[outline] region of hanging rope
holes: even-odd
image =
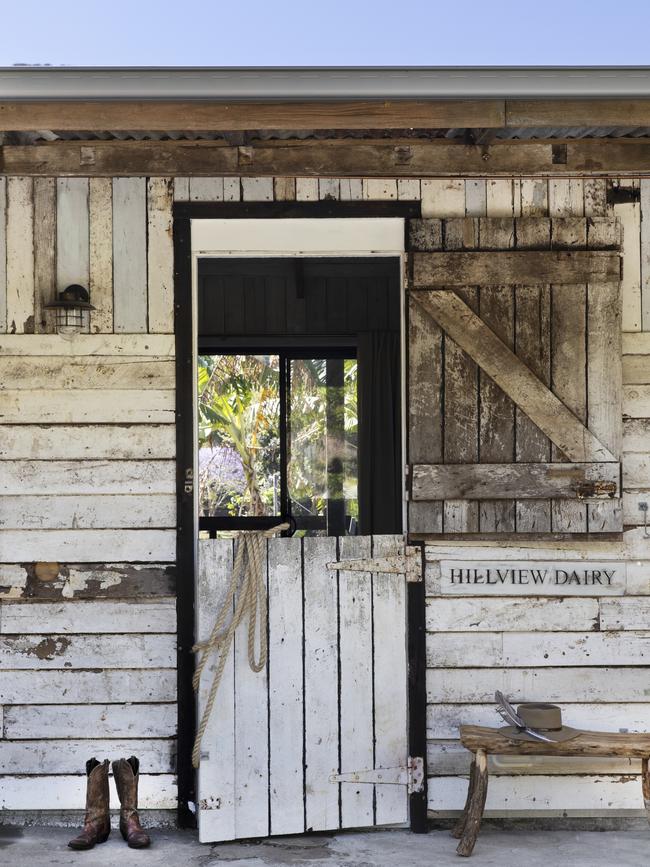
[[[264,559],[267,539],[289,528],[289,524],[281,524],[267,531],[241,531],[238,536],[238,544],[227,594],[208,640],[194,645],[193,651],[200,654],[193,678],[193,689],[198,690],[202,673],[213,652],[219,652],[219,658],[203,713],[197,730],[192,753],[192,764],[195,769],[199,767],[201,742],[209,721],[225,666],[237,627],[248,616],[248,661],[251,669],[256,673],[262,671],[267,661],[267,633],[266,628],[267,598],[264,577]],[[260,624],[260,643],[258,660],[255,656],[255,637],[258,615]]]

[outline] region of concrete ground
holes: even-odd
[[[70,829],[54,828],[16,828],[0,827],[0,864],[15,867],[49,867],[53,865],[91,865],[97,867],[141,865],[145,867],[206,867],[221,864],[231,867],[273,867],[279,865],[311,867],[444,867],[468,863],[455,855],[455,842],[447,831],[435,830],[426,835],[414,835],[402,830],[345,833],[331,836],[321,835],[269,839],[262,842],[206,845],[198,844],[195,832],[166,830],[152,832],[153,844],[149,850],[130,851],[115,830],[106,843],[86,852],[74,852],[65,845],[71,836]],[[650,829],[621,831],[553,831],[495,830],[488,827],[482,831],[470,863],[476,867],[523,865],[527,867],[643,867],[650,863]]]

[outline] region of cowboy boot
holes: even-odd
[[[92,758],[86,762],[87,786],[85,819],[83,829],[77,837],[69,841],[68,846],[73,849],[78,850],[90,849],[95,845],[106,841],[110,833],[109,792],[108,774],[109,766],[109,761],[105,760],[100,764],[96,758]]]
[[[139,772],[139,760],[133,756],[128,759],[122,758],[112,763],[113,773],[118,794],[121,803],[119,828],[124,839],[130,848],[144,848],[150,844],[150,838],[141,826],[137,809],[137,799]]]

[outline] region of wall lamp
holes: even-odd
[[[57,300],[44,306],[45,309],[50,309],[55,311],[57,333],[64,335],[71,335],[80,333],[88,328],[89,323],[90,311],[96,309],[90,302],[88,290],[77,284],[72,284],[59,293]]]

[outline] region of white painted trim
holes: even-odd
[[[335,256],[402,255],[404,251],[404,218],[301,218],[239,219],[227,218],[192,220],[192,253],[196,256],[234,255],[257,256],[289,256],[330,255]]]

